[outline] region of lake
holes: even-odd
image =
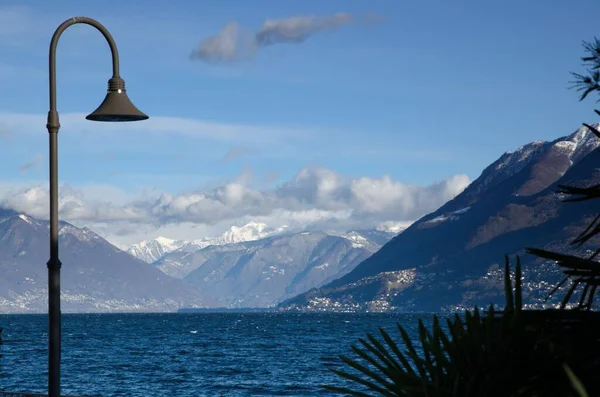
[[[354,356],[349,347],[367,332],[376,333],[379,326],[389,330],[399,340],[395,325],[398,321],[416,338],[417,318],[422,317],[430,324],[431,315],[400,314],[258,313],[170,313],[166,314],[63,314],[62,338],[62,394],[99,394],[103,396],[294,396],[333,395],[320,389],[321,384],[343,385],[345,381],[330,372],[328,368],[343,368],[338,358],[340,354]],[[0,326],[4,327],[0,366],[0,390],[47,393],[47,315],[0,315]]]

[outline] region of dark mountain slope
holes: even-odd
[[[464,305],[485,305],[493,301],[501,301],[502,291],[497,266],[503,262],[504,254],[522,253],[525,246],[569,250],[568,242],[598,210],[597,203],[563,204],[556,193],[558,184],[588,185],[599,181],[600,154],[591,151],[599,145],[594,136],[584,128],[575,133],[550,143],[536,142],[506,154],[483,171],[481,176],[462,193],[436,211],[420,219],[348,274],[318,290],[314,290],[284,303],[282,307],[319,308],[325,310],[333,306],[356,307],[376,309],[395,307],[414,310],[436,310]],[[529,256],[523,256],[526,271],[532,283],[530,297],[535,301],[548,287],[544,280],[551,282],[559,277],[556,269],[546,264],[535,266],[539,261]],[[539,282],[547,287],[537,289]]]

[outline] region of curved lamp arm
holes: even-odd
[[[100,23],[92,18],[84,17],[73,17],[62,23],[56,30],[51,40],[49,52],[49,93],[50,107],[48,115],[48,122],[47,127],[50,132],[57,132],[60,127],[56,105],[56,50],[59,39],[63,32],[69,27],[75,24],[83,23],[95,27],[103,35],[109,44],[112,56],[113,79],[120,79],[119,70],[119,58],[117,48],[113,38],[106,28]]]

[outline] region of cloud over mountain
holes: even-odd
[[[136,197],[128,197],[113,187],[105,186],[105,195],[99,187],[93,193],[89,189],[64,186],[60,189],[60,212],[63,219],[75,222],[112,224],[112,233],[117,234],[117,229],[126,235],[125,226],[142,225],[155,228],[185,223],[194,225],[213,226],[225,222],[230,224],[250,219],[283,222],[298,227],[309,227],[314,224],[324,226],[337,224],[370,227],[385,221],[402,221],[413,220],[435,209],[462,191],[471,182],[466,175],[458,175],[428,186],[411,185],[392,180],[388,175],[377,178],[364,177],[351,179],[324,167],[311,167],[302,169],[290,180],[274,188],[259,190],[245,177],[207,190],[182,192],[178,194],[157,191],[144,193]],[[43,219],[48,217],[48,192],[45,184],[5,192],[0,197],[0,206],[14,209]]]

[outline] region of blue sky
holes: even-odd
[[[0,7],[0,84],[0,144],[7,149],[0,162],[0,194],[43,185],[47,177],[45,115],[48,109],[47,50],[53,31],[64,19],[83,14],[104,23],[116,40],[129,96],[152,119],[132,125],[92,123],[82,119],[102,101],[110,71],[110,52],[102,36],[91,27],[80,25],[69,28],[60,40],[57,57],[58,106],[61,117],[60,148],[60,177],[80,203],[86,200],[122,207],[147,197],[170,197],[170,204],[185,194],[213,194],[235,183],[257,194],[295,183],[304,170],[322,187],[324,174],[348,186],[359,182],[415,192],[452,180],[464,188],[463,174],[474,180],[483,168],[504,152],[534,140],[550,140],[571,133],[584,122],[595,122],[592,99],[579,103],[577,93],[569,89],[570,71],[581,71],[582,40],[592,40],[597,31],[588,19],[600,11],[598,1],[561,2],[533,1],[482,2],[478,1],[330,1],[326,2],[234,1],[143,2],[128,2],[6,1]],[[189,56],[206,38],[216,35],[229,23],[236,22],[242,37],[252,37],[267,21],[284,21],[294,17],[327,17],[344,12],[352,18],[330,29],[315,32],[305,42],[276,44],[255,50],[248,58],[236,62],[211,64]],[[406,210],[395,215],[388,207],[399,204],[392,200],[377,220],[407,221],[441,203],[435,201],[424,204],[403,192]],[[252,218],[254,213],[233,213],[222,222],[197,220],[194,238]],[[80,222],[110,222],[87,214]],[[158,233],[163,224],[147,229],[148,237]],[[312,203],[315,210],[334,211],[326,205]],[[177,238],[188,236],[190,228],[174,233]],[[360,214],[361,209],[350,206],[344,210]]]

